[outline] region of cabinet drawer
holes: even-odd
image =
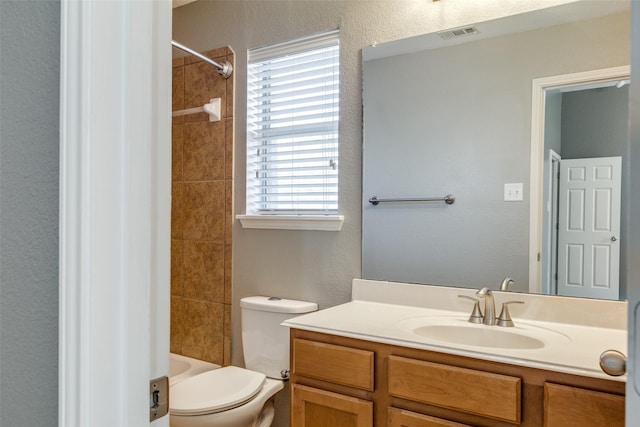
[[[292,345],[292,369],[294,374],[370,391],[374,391],[374,352],[300,339],[294,339]]]
[[[434,363],[394,356],[389,356],[388,371],[389,395],[441,407],[478,415],[519,425],[521,418],[521,382],[520,378]]]
[[[389,406],[387,415],[388,421],[388,427],[471,427],[471,426],[435,417],[417,413],[411,411],[390,407]]]
[[[560,385],[546,382],[544,386],[544,427],[566,427],[602,426],[613,427],[625,425],[625,400],[624,396],[574,387]]]

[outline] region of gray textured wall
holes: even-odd
[[[619,88],[613,86],[605,88],[568,92],[563,94],[562,103],[562,145],[560,154],[565,158],[583,158],[596,157],[623,156],[627,154],[629,137],[628,116],[629,85]],[[628,163],[623,161],[623,166],[628,167]]]
[[[363,274],[364,278],[467,287],[498,286],[506,276],[516,279],[512,290],[529,291],[529,201],[531,133],[531,85],[533,79],[628,64],[629,33],[628,14],[614,14],[606,17],[472,42],[460,45],[367,61],[364,65],[364,197],[434,197],[452,194],[457,198],[455,204],[365,206],[363,217]],[[524,200],[520,202],[503,202],[503,184],[524,183]]]
[[[4,1],[0,1],[0,425],[4,427],[19,426],[57,426],[58,306],[58,134],[60,5],[58,1]]]

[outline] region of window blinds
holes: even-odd
[[[248,77],[247,212],[255,214],[332,214],[338,211],[338,135],[339,101],[339,35],[338,30],[249,51]]]

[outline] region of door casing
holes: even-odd
[[[58,424],[67,427],[107,425],[138,426],[149,424],[149,379],[168,375],[169,331],[170,200],[171,4],[168,0],[128,2],[124,1],[103,2],[63,0],[61,4],[60,183],[59,405]],[[168,416],[153,423],[158,426],[168,426]]]

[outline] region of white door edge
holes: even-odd
[[[171,3],[167,0],[148,2],[82,2],[63,0],[61,6],[60,208],[59,410],[58,424],[67,427],[102,425],[149,425],[149,379],[168,373],[170,169]],[[168,427],[168,416],[153,424]]]
[[[531,160],[530,179],[530,219],[529,242],[529,291],[533,293],[539,293],[541,281],[541,262],[538,257],[542,255],[542,188],[543,171],[545,112],[545,94],[546,90],[589,83],[604,82],[626,78],[630,77],[630,66],[616,67],[535,79],[532,82]]]

